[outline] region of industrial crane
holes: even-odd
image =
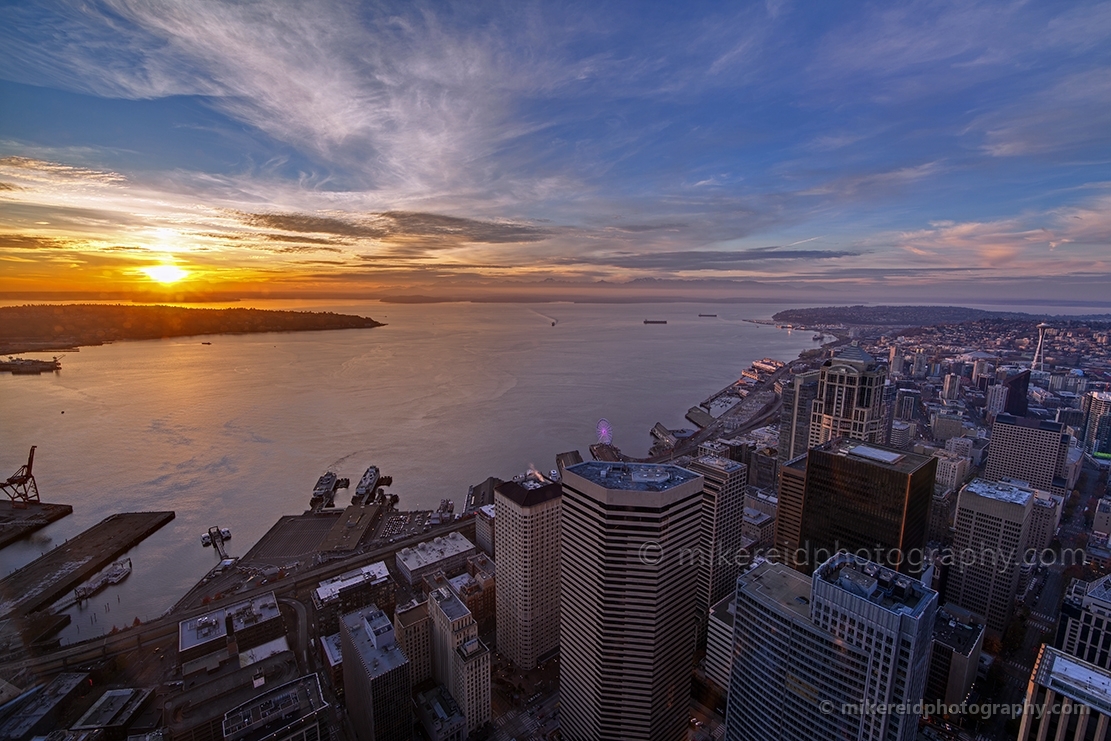
[[[31,446],[28,461],[4,482],[0,482],[0,490],[7,494],[13,503],[13,507],[25,508],[31,502],[39,502],[40,500],[36,482],[32,473],[34,454],[37,446]]]

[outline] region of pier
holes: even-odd
[[[30,502],[17,508],[12,500],[0,500],[0,549],[24,537],[47,525],[72,513],[73,509],[71,505]]]
[[[0,581],[0,617],[21,616],[44,609],[68,594],[77,586],[107,566],[120,556],[173,519],[175,515],[172,511],[115,514],[54,549]]]

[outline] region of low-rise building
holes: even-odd
[[[323,698],[317,675],[311,674],[292,681],[256,696],[247,702],[228,711],[223,717],[222,728],[224,741],[261,741],[324,738],[330,736],[324,711],[330,706]]]
[[[390,576],[385,561],[379,561],[320,582],[311,595],[317,612],[317,625],[321,633],[337,633],[339,616],[376,603],[383,611],[392,612],[396,604],[396,584]]]
[[[464,570],[468,558],[476,553],[475,545],[457,532],[452,532],[428,542],[422,542],[411,548],[404,548],[396,554],[396,564],[403,579],[411,586],[419,583],[425,575],[440,571],[448,575],[454,575]]]

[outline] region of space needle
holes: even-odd
[[[1043,347],[1046,330],[1052,327],[1048,323],[1043,322],[1037,325],[1039,336],[1038,342],[1031,366],[1031,370],[1044,370],[1044,358]]]

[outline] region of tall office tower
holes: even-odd
[[[1008,387],[1002,384],[995,384],[987,388],[985,404],[985,414],[989,419],[993,419],[997,416],[1004,413],[1007,405],[1007,399],[1009,392]]]
[[[1108,423],[1103,421],[1111,416],[1111,392],[1093,392],[1088,393],[1084,398],[1083,402],[1087,415],[1083,442],[1087,451],[1107,453],[1111,450],[1099,450],[1100,444],[1107,444],[1100,439],[1099,430],[1102,421],[1106,428]]]
[[[921,404],[921,392],[916,389],[899,389],[896,394],[894,418],[903,421],[912,421],[916,419],[918,415],[918,411]]]
[[[1069,654],[1107,670],[1111,670],[1111,576],[1105,576],[1089,583],[1076,581],[1065,597],[1060,613],[1055,646]]]
[[[892,376],[898,376],[903,375],[905,366],[905,358],[901,355],[897,355],[891,359],[889,366],[889,371]]]
[[[974,361],[971,380],[972,380],[973,384],[978,384],[980,378],[988,373],[988,359],[980,358]]]
[[[697,567],[688,556],[699,547],[704,478],[692,472],[672,465],[606,463],[595,460],[568,467],[563,474],[560,645],[561,729],[568,741],[675,740],[686,738],[695,634],[694,628]]]
[[[889,437],[889,443],[890,447],[901,450],[908,448],[916,432],[914,423],[907,422],[899,420],[893,420]]]
[[[560,523],[562,488],[557,483],[528,479],[503,483],[495,491],[496,520],[499,524],[497,610],[497,649],[521,670],[532,670],[544,658],[556,650],[559,643]]]
[[[960,394],[960,375],[950,373],[945,376],[942,395],[942,398],[946,400],[955,400],[959,398]]]
[[[738,557],[741,550],[745,523],[745,501],[747,481],[747,467],[743,464],[717,457],[700,457],[690,464],[689,469],[704,477],[701,521],[700,549],[698,563],[697,615],[700,643],[704,636],[709,607],[715,604],[734,590],[741,563]],[[767,515],[763,515],[764,521],[770,521]]]
[[[918,349],[913,357],[912,372],[911,374],[913,378],[920,379],[925,378],[928,372],[928,366],[927,357],[924,349]]]
[[[1056,534],[1062,517],[1064,502],[1064,498],[1041,490],[1034,490],[1034,499],[1027,542],[1027,548],[1040,552],[1048,547]],[[1016,482],[1024,486],[1024,482]]]
[[[825,556],[843,548],[854,553],[861,549],[873,554],[882,549],[875,560],[885,561],[890,557],[897,559],[899,554],[909,554],[919,562],[885,563],[901,571],[909,571],[921,566],[920,552],[926,545],[929,509],[933,494],[937,462],[935,458],[874,446],[855,440],[836,440],[811,450],[807,456],[799,546],[808,550],[807,574]]]
[[[779,443],[777,447],[780,465],[806,452],[809,445],[810,424],[813,402],[817,395],[820,371],[810,371],[805,373],[794,375],[783,388]]]
[[[1111,671],[1068,655],[1048,645],[1042,645],[1035,664],[1024,700],[1022,720],[1017,741],[1107,741],[1111,718]]]
[[[900,354],[897,345],[892,345],[889,349],[889,355],[888,360],[889,364]]]
[[[805,484],[808,455],[805,454],[788,462],[780,468],[774,541],[780,560],[800,570],[804,568],[805,553],[800,551],[803,509],[805,502]]]
[[[1026,548],[1035,492],[1020,482],[996,482],[974,479],[960,491],[955,520],[954,553],[975,553],[978,557],[967,563],[963,560],[950,566],[946,592],[946,600],[973,613],[984,620],[988,630],[999,636],[1003,633],[1011,617],[1014,599],[1018,589],[1023,556]]]
[[[863,741],[911,741],[917,732],[918,718],[915,713],[897,714],[828,712],[830,708],[866,703],[886,706],[915,704],[923,697],[938,595],[915,580],[849,554],[839,554],[819,566],[810,580],[780,564],[762,563],[739,577],[736,597],[733,663],[726,717],[726,741],[810,741],[814,739],[859,739]]]
[[[991,443],[989,447],[984,476],[988,480],[997,481],[1007,478],[1027,482],[1035,488],[1045,490],[1061,496],[1067,496],[1067,468],[1070,437],[1062,431],[1062,427],[1059,423],[1002,414],[997,416],[992,427]]]
[[[844,437],[875,443],[880,442],[883,434],[882,395],[886,368],[856,345],[847,347],[836,356],[825,361],[820,369],[818,395],[813,404],[809,437],[809,448],[835,438]]]
[[[410,661],[410,677],[414,686],[432,677],[431,658],[431,618],[429,613],[427,600],[419,602],[413,601],[396,607],[394,621],[396,641]]]
[[[490,650],[477,638],[477,624],[470,612],[450,587],[439,587],[430,593],[428,599],[429,610],[432,620],[432,656],[433,678],[445,687],[467,718],[468,732],[472,732],[491,719],[491,693]]]
[[[927,702],[957,705],[965,700],[977,676],[985,631],[984,625],[978,623],[965,611],[950,605],[946,605],[937,610],[933,635],[933,644],[924,698]]]
[[[1004,412],[1019,417],[1025,417],[1028,411],[1028,398],[1031,370],[1024,370],[1007,377],[1003,384],[1008,389],[1005,402]]]
[[[397,644],[393,627],[385,613],[373,605],[340,617],[340,634],[346,704],[351,722],[360,741],[407,741],[412,736],[412,718],[410,698],[411,685],[408,659]]]
[[[963,437],[954,437],[947,440],[945,444],[945,450],[950,453],[971,459],[974,447],[974,438]]]

